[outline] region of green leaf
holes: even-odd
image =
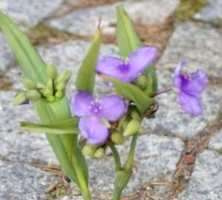
[[[25,77],[30,79],[36,83],[39,82],[46,82],[47,78],[46,70],[46,66],[37,52],[32,46],[30,42],[24,33],[21,32],[16,24],[8,17],[2,13],[0,11],[0,28],[9,44],[9,45],[16,56],[17,60],[20,65],[25,76]]]
[[[86,56],[83,61],[78,73],[76,83],[76,88],[79,90],[93,92],[95,82],[96,68],[97,60],[100,48],[101,42],[101,34],[98,30],[95,35],[91,45],[88,51]]]
[[[149,67],[145,70],[145,75],[147,76],[148,80],[147,86],[145,91],[144,91],[147,95],[151,96],[155,94],[157,91],[158,86],[158,82],[156,72],[156,68],[153,66]]]
[[[130,54],[129,53],[133,51],[139,47],[141,42],[137,34],[134,29],[133,24],[128,15],[122,6],[118,6],[117,9],[117,27],[116,32],[117,36],[117,40],[120,53],[121,56],[126,57]]]
[[[76,127],[76,121],[73,117],[72,119],[66,120],[64,122],[60,122],[53,124],[41,124],[26,122],[21,122],[21,124],[20,124],[23,129],[34,132],[40,132],[42,133],[47,132],[47,134],[53,134],[57,135],[68,134],[76,134],[78,133],[78,129]]]
[[[136,106],[140,112],[141,114],[145,112],[153,102],[153,99],[151,98],[147,95],[139,88],[136,86],[132,84],[126,83],[124,83],[116,79],[110,78],[107,79],[111,80],[114,85],[115,89],[117,93],[118,94],[134,102]]]
[[[80,188],[81,192],[86,194],[82,195],[89,195],[88,185],[88,169],[87,164],[79,146],[76,134],[57,135],[47,134],[47,139],[48,137],[49,142],[57,156],[57,157],[60,162],[62,167],[65,172],[71,179],[77,183]],[[70,113],[68,100],[65,98],[52,103],[49,103],[43,100],[38,101],[33,103],[41,119],[42,123],[50,124],[54,124],[60,120],[63,122],[70,119]]]

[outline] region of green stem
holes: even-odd
[[[136,143],[138,136],[139,135],[134,135],[136,136],[133,136],[130,147],[130,151],[129,152],[128,157],[124,165],[124,167],[121,167],[121,163],[119,168],[119,160],[120,158],[118,153],[114,145],[110,145],[111,150],[112,150],[116,165],[116,172],[114,192],[113,193],[112,200],[120,200],[121,198],[122,192],[127,185],[130,179],[132,174],[132,170],[133,166],[135,153],[136,147]]]
[[[138,134],[134,135],[131,142],[130,149],[127,160],[124,166],[124,169],[128,170],[132,170],[134,161],[136,147],[137,137],[138,139]]]
[[[121,169],[121,160],[118,152],[115,146],[111,141],[109,144],[109,146],[112,152],[115,163],[115,170],[117,171]]]

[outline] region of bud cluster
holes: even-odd
[[[71,74],[67,69],[63,73],[59,74],[58,73],[56,67],[52,65],[47,65],[47,73],[48,79],[46,83],[36,83],[32,80],[23,78],[23,83],[26,89],[26,90],[18,92],[15,98],[15,103],[17,104],[21,104],[29,100],[34,101],[41,100],[39,99],[44,99],[48,101],[49,102],[53,102],[63,97],[65,93],[65,89],[68,81],[69,81]]]

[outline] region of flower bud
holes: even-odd
[[[24,79],[26,78],[22,79],[22,81],[24,85],[27,89],[35,89],[36,87],[35,83],[31,80],[29,79]]]
[[[41,98],[41,94],[36,90],[28,90],[26,93],[26,97],[31,100],[35,100],[33,101],[38,100]]]
[[[50,78],[47,82],[46,88],[51,91],[52,91],[53,94],[53,80],[51,79]]]
[[[56,90],[57,90],[61,91],[65,89],[65,83],[63,82],[59,82],[61,83],[56,84]]]
[[[56,79],[57,75],[57,70],[55,66],[50,64],[48,64],[47,67],[47,74],[50,79]]]
[[[62,74],[58,76],[56,80],[56,84],[58,84],[62,83],[66,84],[66,83],[69,79],[71,75],[71,72],[67,70],[65,70]]]
[[[64,91],[57,91],[55,95],[56,98],[62,98],[64,95]]]
[[[148,81],[146,76],[143,75],[139,77],[136,81],[136,85],[138,85],[141,89],[145,89],[147,87]]]
[[[111,137],[111,141],[115,144],[122,144],[124,142],[124,138],[123,135],[117,132],[113,132],[115,133],[112,133]]]
[[[26,96],[24,92],[20,92],[17,94],[16,95],[13,101],[13,102],[15,105],[19,105],[25,102],[26,100],[27,102],[27,100]]]
[[[55,96],[47,96],[46,100],[47,98],[47,101],[52,102],[56,100]]]
[[[82,149],[82,153],[86,156],[93,157],[96,151],[96,146],[88,144],[86,144]]]
[[[131,112],[131,116],[133,119],[140,120],[141,118],[139,114],[136,110],[134,110]]]
[[[45,87],[45,85],[41,83],[37,83],[36,87],[38,88],[36,89],[44,89]]]
[[[42,94],[46,97],[53,96],[53,91],[49,90],[51,89],[45,88],[42,90],[41,89]]]
[[[105,154],[105,149],[101,147],[102,148],[99,148],[95,151],[94,156],[94,157],[100,159],[98,158],[102,158]]]
[[[140,128],[140,121],[136,120],[137,119],[132,119],[128,124],[123,134],[125,136],[131,136],[137,134]]]

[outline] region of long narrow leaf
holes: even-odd
[[[101,42],[101,35],[99,31],[97,31],[95,35],[91,45],[88,51],[86,56],[83,61],[78,73],[76,83],[76,88],[79,90],[93,92],[93,90],[95,82],[95,77],[96,71],[95,73],[96,68],[97,60],[100,48]]]
[[[117,39],[118,45],[120,52],[121,56],[126,57],[130,54],[129,53],[136,49],[140,46],[140,40],[135,31],[134,32],[133,24],[125,10],[124,10],[122,6],[118,6],[120,7],[117,7],[117,29],[116,31],[117,35]]]
[[[136,86],[132,84],[124,83],[116,79],[110,78],[109,78],[112,82],[114,85],[116,92],[120,95],[134,102],[136,106],[141,113],[144,113],[149,106],[153,103],[153,99],[151,98],[147,95],[140,89]]]
[[[27,122],[21,122],[20,125],[24,130],[35,132],[39,132],[43,133],[47,132],[47,134],[63,135],[64,134],[76,134],[78,133],[78,129],[74,129],[74,126],[65,126],[51,125],[39,124]]]
[[[46,70],[45,63],[44,63],[39,55],[33,47],[27,37],[18,29],[16,24],[8,17],[2,13],[0,11],[0,28],[4,34],[5,37],[9,43],[9,44],[12,48],[12,50],[16,56],[17,60],[21,66],[22,69],[25,76],[26,75],[30,79],[36,82],[46,82],[47,78],[46,74]]]

